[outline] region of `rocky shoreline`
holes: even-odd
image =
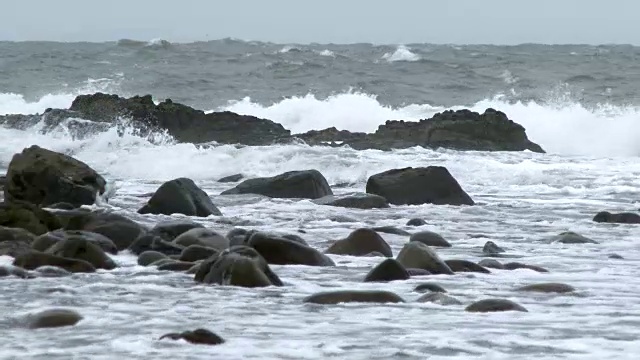
[[[150,95],[132,97],[128,99],[114,95],[97,93],[77,96],[68,109],[48,109],[42,114],[0,116],[0,124],[13,128],[24,129],[43,122],[42,132],[49,132],[64,122],[74,136],[81,138],[97,131],[103,131],[124,121],[143,136],[159,132],[165,132],[178,142],[232,144],[254,146],[303,142],[313,146],[349,146],[357,150],[372,149],[383,150],[400,149],[418,146],[429,148],[448,148],[460,150],[495,151],[520,151],[527,150],[540,153],[545,152],[539,145],[529,140],[523,127],[511,120],[502,112],[489,108],[482,114],[468,110],[448,111],[436,114],[431,118],[413,122],[398,120],[391,120],[382,125],[373,133],[351,132],[334,128],[314,130],[300,134],[293,134],[283,126],[273,121],[226,111],[207,113],[167,99],[156,105]]]
[[[165,220],[148,227],[117,213],[89,208],[105,190],[106,180],[88,165],[73,158],[34,145],[13,156],[3,183],[4,202],[0,203],[0,254],[14,257],[13,266],[0,267],[0,277],[11,276],[27,280],[36,277],[62,277],[77,273],[89,273],[97,270],[110,271],[119,266],[110,256],[125,251],[138,255],[138,265],[185,274],[185,282],[190,277],[194,283],[252,288],[273,286],[287,288],[286,284],[269,265],[302,265],[318,267],[334,267],[333,255],[380,257],[381,261],[369,271],[363,281],[381,283],[434,274],[451,275],[471,273],[493,274],[497,270],[525,269],[536,272],[550,271],[535,264],[498,261],[505,257],[505,249],[490,241],[482,248],[485,258],[477,263],[462,259],[442,259],[436,249],[453,246],[437,233],[421,230],[411,233],[395,228],[356,228],[345,238],[337,239],[324,250],[312,246],[304,238],[304,234],[283,234],[235,228],[224,235],[197,222],[197,218],[222,215],[225,211],[215,205],[208,194],[188,178],[177,178],[161,185],[138,212],[147,214],[186,215],[193,218]],[[322,174],[312,169],[289,172],[270,177],[233,181],[236,185],[220,195],[255,194],[272,198],[309,199],[319,206],[337,206],[361,209],[372,209],[409,204],[474,206],[474,201],[445,167],[393,169],[370,176],[363,193],[336,196]],[[528,311],[523,306],[507,299],[490,297],[467,304],[451,296],[438,284],[424,283],[414,290],[424,294],[416,302],[429,302],[446,306],[463,306],[467,312]],[[407,301],[382,286],[375,290],[342,290],[315,293],[304,299],[304,303],[328,305],[348,302],[369,303],[394,303]],[[82,314],[66,309],[50,309],[29,316],[25,323],[31,328],[72,326],[83,320]],[[162,338],[214,345],[224,343],[223,338],[205,329],[166,334]],[[573,293],[577,289],[565,283],[531,283],[513,290],[520,292],[549,293]],[[551,242],[571,245],[598,244],[597,240],[572,232],[564,232],[546,240]],[[602,212],[595,215],[593,222],[640,223],[640,215],[633,213],[614,214]],[[385,232],[407,237],[407,241],[396,255],[382,236]],[[423,219],[411,219],[406,225],[418,228],[425,223]]]

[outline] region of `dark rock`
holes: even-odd
[[[58,153],[34,145],[14,155],[9,165],[7,173],[7,183],[4,189],[5,200],[20,200],[41,206],[45,206],[61,202],[66,202],[77,206],[94,204],[97,194],[104,194],[106,182],[103,178],[86,164],[66,155]]]
[[[328,195],[333,195],[332,191],[325,177],[318,170],[306,170],[302,171],[291,171],[272,177],[248,179],[237,185],[236,187],[223,192],[222,195],[243,194],[257,194],[273,198],[295,198],[318,199]]]
[[[621,260],[625,258],[618,254],[610,254],[608,257],[608,258],[613,259],[617,259]]]
[[[32,247],[35,250],[44,252],[52,246],[62,240],[72,238],[83,239],[92,243],[100,247],[105,252],[116,255],[118,252],[117,246],[110,239],[103,235],[91,232],[78,230],[63,230],[59,229],[41,235],[33,242]]]
[[[113,241],[116,245],[119,251],[125,250],[141,235],[148,231],[145,227],[122,215],[105,211],[96,211],[92,212],[80,212],[69,218],[65,230],[82,230],[97,233],[105,236]]]
[[[173,260],[175,261],[165,263],[158,266],[157,265],[158,270],[164,271],[185,272],[192,268],[195,264],[193,262],[177,261]]]
[[[39,276],[44,277],[53,278],[70,276],[73,274],[72,273],[62,268],[54,266],[42,266],[37,268],[36,267],[35,271]]]
[[[144,214],[159,214],[170,215],[178,213],[190,216],[207,217],[211,215],[222,215],[218,208],[214,205],[209,196],[190,179],[186,178],[178,178],[173,180],[163,183],[156,191],[145,206],[143,206],[137,213]]]
[[[452,275],[454,273],[444,261],[428,246],[420,242],[409,242],[402,248],[397,257],[397,260],[406,268],[417,268],[426,270],[433,274],[445,274]]]
[[[32,329],[64,327],[69,326],[73,326],[83,319],[81,315],[75,311],[67,309],[51,309],[28,315],[26,318],[27,327]]]
[[[445,260],[445,262],[453,272],[467,272],[486,273],[490,273],[490,271],[482,266],[470,261],[464,260],[451,259],[449,260]]]
[[[338,207],[362,209],[389,208],[389,204],[385,198],[377,195],[362,193],[351,193],[353,194],[339,195],[340,196],[332,195],[325,196],[319,199],[313,200],[313,202],[319,205],[325,205]]]
[[[389,170],[372,176],[367,180],[366,192],[383,196],[392,204],[399,205],[418,205],[422,204],[451,205],[473,205],[474,203],[470,196],[464,191],[456,180],[445,167],[437,166],[430,166],[425,168],[406,168]]]
[[[411,235],[409,241],[412,242],[420,242],[432,247],[451,247],[451,244],[445,240],[442,236],[434,232],[428,231],[421,231]]]
[[[218,181],[219,183],[238,182],[244,178],[244,175],[242,174],[233,174],[235,175],[230,175],[219,179]]]
[[[410,278],[410,276],[406,269],[399,262],[394,259],[386,259],[381,263],[374,267],[366,276],[364,280],[366,282],[385,282],[397,280],[406,280]]]
[[[568,293],[573,292],[577,289],[567,284],[559,283],[541,283],[537,284],[533,284],[521,287],[516,290],[519,291],[536,292],[549,293]]]
[[[424,269],[414,268],[406,268],[407,271],[411,277],[420,276],[426,276],[431,275],[431,272],[428,271]]]
[[[286,265],[330,266],[336,265],[329,257],[306,245],[286,238],[279,237],[264,233],[256,232],[250,238],[248,242],[248,246],[253,247],[269,264]]]
[[[309,246],[309,245],[302,237],[295,234],[282,234],[281,237],[295,242],[304,245]],[[306,233],[306,232],[302,230],[297,230],[302,233]]]
[[[148,233],[155,235],[162,237],[165,241],[173,241],[177,237],[187,231],[196,228],[204,228],[204,225],[194,222],[187,220],[171,220],[167,221],[163,221],[156,224]]]
[[[156,260],[147,266],[153,267],[157,267],[156,268],[164,265],[173,263],[177,260],[167,257]]]
[[[440,292],[444,293],[447,292],[443,287],[437,284],[433,283],[423,283],[415,287],[414,290],[416,292],[424,292],[428,291],[433,292]]]
[[[248,287],[282,286],[283,284],[276,274],[271,270],[267,262],[255,249],[245,246],[236,246],[227,249],[219,254],[215,255],[201,263],[199,268],[195,275],[194,280],[201,283]]]
[[[56,216],[47,211],[25,202],[19,201],[14,201],[10,203],[6,202],[0,203],[0,226],[7,227],[24,229],[35,235],[40,235],[49,231],[57,229],[61,227],[60,222]]]
[[[65,258],[51,254],[34,251],[29,251],[31,252],[21,254],[14,259],[13,265],[24,268],[24,269],[33,270],[43,266],[54,266],[59,267],[73,273],[91,273],[96,271],[95,267],[87,261],[77,259]]]
[[[369,253],[363,256],[366,257],[386,257],[385,255],[379,252],[375,251],[370,253]]]
[[[465,311],[470,312],[491,312],[512,311],[516,311],[527,312],[527,310],[522,306],[512,301],[505,299],[485,299],[473,303],[465,308]]]
[[[334,215],[330,217],[329,216],[329,220],[340,223],[349,223],[358,222],[358,220],[357,219],[342,215]]]
[[[611,213],[606,211],[602,211],[595,215],[593,219],[594,222],[605,223],[612,223],[635,224],[640,224],[640,215],[635,213],[631,213],[627,212],[623,213]]]
[[[194,262],[199,260],[203,260],[215,255],[220,251],[206,246],[196,245],[190,245],[184,249],[180,255],[179,260],[187,262]]]
[[[383,254],[387,257],[393,256],[392,251],[389,245],[378,233],[373,230],[364,228],[362,229],[358,229],[349,234],[347,238],[336,241],[327,249],[326,253],[340,255],[363,256],[373,252],[379,252]]]
[[[221,337],[210,331],[205,329],[197,329],[192,331],[185,331],[181,333],[171,333],[163,335],[158,339],[161,340],[167,338],[173,340],[184,340],[190,343],[194,344],[213,345],[217,345],[221,344],[225,342]]]
[[[229,240],[230,246],[245,245],[248,240],[248,236],[249,237],[255,232],[249,232],[248,230],[240,228],[235,228],[231,230],[226,234],[226,238]]]
[[[380,233],[385,233],[395,235],[404,236],[408,236],[411,234],[410,233],[406,231],[393,226],[379,226],[377,227],[373,227],[372,230],[373,230]]]
[[[425,220],[418,218],[413,218],[408,221],[406,225],[408,226],[412,226],[417,227],[422,226],[427,224]]]
[[[500,247],[492,241],[487,241],[483,247],[482,251],[486,254],[496,254],[505,252],[505,250]]]
[[[138,255],[146,251],[156,251],[166,255],[177,255],[181,254],[185,247],[165,240],[162,237],[148,233],[140,236],[130,245],[128,249],[134,254]]]
[[[432,118],[418,121],[387,121],[384,125],[380,125],[374,134],[353,133],[332,128],[319,131],[315,130],[294,136],[312,145],[323,145],[336,146],[347,145],[355,149],[374,149],[385,150],[407,148],[418,146],[429,148],[436,148],[441,147],[462,150],[497,151],[518,151],[529,150],[535,152],[544,152],[541,147],[528,139],[524,128],[511,120],[502,112],[489,108],[482,114],[468,110],[447,111],[435,114]]]
[[[454,305],[462,305],[462,302],[455,298],[451,296],[445,294],[441,292],[432,292],[425,294],[416,300],[417,302],[426,303],[433,303],[445,306]]]
[[[31,274],[26,270],[19,267],[11,266],[6,266],[0,265],[0,278],[4,277],[13,276],[25,279],[33,278],[35,276]]]
[[[130,118],[133,126],[141,132],[152,130],[165,130],[175,139],[180,142],[195,143],[208,143],[213,141],[223,144],[272,145],[277,139],[289,136],[290,132],[281,125],[271,121],[225,111],[206,114],[202,111],[172,101],[168,99],[156,106],[150,95],[142,96],[137,96],[127,99],[112,95],[97,93],[89,95],[79,95],[72,103],[70,110],[78,112],[81,118],[89,120],[114,123],[120,117]]]
[[[554,242],[566,244],[586,244],[584,243],[598,244],[598,242],[589,238],[583,236],[574,232],[564,232],[551,238],[551,242]]]
[[[229,247],[229,240],[224,236],[212,230],[204,228],[195,228],[185,232],[177,237],[173,242],[181,246],[186,247],[194,245],[206,246],[218,250],[223,250]]]
[[[167,256],[165,254],[155,251],[145,251],[139,254],[137,261],[137,264],[141,266],[149,266],[154,263],[162,259],[167,259]]]
[[[190,269],[186,271],[187,274],[194,275],[199,271],[201,263],[200,262],[196,262]]]
[[[36,238],[33,234],[26,230],[21,228],[15,228],[0,226],[0,256],[7,255],[15,258],[17,256],[23,253],[30,251],[32,245]]]
[[[483,259],[477,264],[486,268],[501,269],[505,269],[504,265],[497,260],[493,259]]]
[[[506,270],[527,269],[539,272],[545,273],[550,272],[546,269],[538,266],[525,264],[517,262],[511,262],[503,265]]]
[[[65,258],[81,260],[88,262],[97,269],[104,269],[111,270],[117,267],[115,263],[98,245],[79,237],[69,237],[58,242],[49,248],[46,253]]]
[[[322,304],[324,305],[355,302],[362,303],[400,303],[405,301],[396,294],[388,291],[364,290],[339,290],[317,293],[306,297],[302,302],[307,303]]]
[[[45,207],[49,209],[60,210],[73,210],[77,208],[78,207],[70,203],[64,202],[58,202],[60,203],[56,203],[49,205],[48,205]]]

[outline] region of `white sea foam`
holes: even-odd
[[[420,56],[412,52],[407,46],[403,45],[399,45],[396,50],[392,54],[391,52],[385,53],[382,57],[382,59],[391,62],[401,62],[399,61],[408,62],[413,62],[421,60]]]

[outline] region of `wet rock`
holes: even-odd
[[[49,232],[39,236],[32,245],[32,249],[40,251],[45,251],[57,243],[65,239],[82,239],[90,242],[96,245],[106,252],[115,255],[118,253],[117,247],[112,240],[101,234],[79,230],[60,230],[62,229]]]
[[[388,291],[364,290],[340,290],[338,291],[331,291],[314,294],[309,296],[302,301],[305,303],[324,304],[324,305],[355,302],[362,303],[400,303],[405,301],[396,294]]]
[[[28,315],[26,318],[27,327],[31,329],[47,328],[51,328],[73,326],[83,319],[83,318],[80,314],[73,310],[67,309],[51,309]]]
[[[139,236],[147,232],[145,227],[122,215],[106,211],[94,211],[92,212],[80,212],[68,219],[68,223],[65,227],[66,230],[82,230],[97,233],[103,235],[112,240],[120,251],[127,249]]]
[[[329,220],[340,223],[353,223],[358,222],[358,220],[354,218],[342,215],[334,215],[330,217],[329,216]]]
[[[431,275],[431,272],[428,271],[424,269],[414,268],[407,268],[406,270],[411,277],[422,276],[426,276]]]
[[[384,233],[402,236],[407,236],[411,235],[410,233],[406,231],[393,226],[379,226],[377,227],[373,227],[372,230],[373,230],[380,233]]]
[[[157,268],[164,265],[174,263],[176,260],[169,257],[165,257],[157,260],[148,265],[148,266]]]
[[[73,210],[77,208],[77,206],[67,202],[58,202],[60,203],[56,203],[49,205],[46,206],[47,209],[60,210]]]
[[[425,220],[418,218],[413,218],[408,221],[406,225],[408,226],[412,226],[417,227],[422,226],[427,224]]]
[[[234,246],[202,262],[198,270],[195,275],[194,280],[201,283],[248,287],[282,286],[283,284],[276,274],[272,271],[266,261],[255,249],[245,246]]]
[[[435,166],[431,166],[424,168],[406,168],[389,170],[372,176],[367,180],[366,192],[383,196],[392,204],[399,205],[418,205],[422,204],[451,205],[473,205],[474,202],[445,167]]]
[[[618,254],[610,254],[608,257],[608,258],[613,259],[619,259],[621,260],[625,258]]]
[[[73,274],[72,273],[62,268],[54,266],[42,266],[37,268],[36,267],[35,272],[39,275],[37,276],[55,278],[56,277],[63,277],[70,276]]]
[[[421,231],[411,235],[409,241],[412,242],[420,242],[432,247],[451,247],[451,244],[447,241],[440,235],[434,232],[428,231]]]
[[[309,246],[309,245],[302,237],[295,234],[282,234],[281,237],[298,243],[304,245]],[[306,233],[306,231],[302,230],[297,230],[302,233]]]
[[[595,215],[593,219],[594,222],[605,223],[610,223],[633,224],[640,224],[640,214],[632,213],[628,212],[622,213],[611,213],[606,211],[602,211]]]
[[[58,256],[64,258],[82,260],[87,262],[97,269],[102,269],[111,270],[117,267],[116,263],[97,245],[84,239],[75,237],[69,237],[58,242],[48,249],[46,253]]]
[[[114,95],[97,93],[88,95],[79,95],[73,102],[69,110],[77,112],[79,118],[100,122],[114,123],[118,118],[123,117],[131,119],[131,125],[143,135],[155,131],[161,131],[166,130],[176,141],[196,144],[215,142],[222,144],[272,145],[277,139],[289,136],[290,132],[281,125],[269,120],[246,115],[240,115],[229,111],[207,113],[182,104],[176,103],[168,99],[156,105],[150,95],[132,97],[127,99]]]
[[[501,269],[505,269],[504,265],[497,260],[493,259],[483,259],[477,264],[486,268]]]
[[[454,259],[445,260],[445,262],[453,272],[467,272],[486,273],[490,273],[490,271],[482,266],[470,261]]]
[[[167,221],[163,221],[156,224],[148,233],[159,236],[163,239],[167,241],[172,241],[180,235],[192,229],[197,228],[204,228],[204,225],[188,220],[171,220]]]
[[[462,302],[455,298],[451,296],[445,294],[441,292],[431,292],[424,295],[417,299],[417,302],[426,303],[433,303],[438,304],[443,306],[458,305],[462,305]]]
[[[291,171],[272,177],[248,179],[237,185],[236,187],[223,192],[222,195],[245,194],[257,194],[273,198],[294,198],[317,199],[334,194],[325,178],[318,170],[305,170],[303,171]]]
[[[14,259],[13,265],[24,268],[24,269],[33,270],[43,266],[54,266],[62,268],[73,273],[91,273],[96,271],[95,267],[90,263],[86,261],[77,259],[65,258],[51,254],[34,251],[30,251],[30,252],[22,254]]]
[[[226,234],[226,238],[229,240],[230,246],[244,245],[250,236],[253,232],[251,234],[248,230],[241,228],[235,228],[231,230]]]
[[[550,272],[546,269],[538,266],[520,263],[518,262],[511,262],[503,265],[506,270],[527,269],[532,270],[538,272],[545,273]]]
[[[566,244],[586,244],[584,243],[598,244],[598,242],[589,238],[583,236],[574,232],[564,232],[551,238],[551,242],[554,242]]]
[[[26,230],[21,228],[15,228],[0,226],[0,256],[7,255],[15,258],[17,255],[30,251],[32,243],[34,242],[36,237],[33,234]]]
[[[157,269],[163,271],[185,272],[192,268],[195,264],[193,262],[177,261],[173,260],[175,261],[168,262],[157,266]]]
[[[186,271],[187,274],[194,275],[199,271],[201,263],[199,262],[195,263],[194,264],[190,269]]]
[[[454,273],[444,261],[428,246],[420,242],[409,242],[402,248],[397,257],[397,260],[406,268],[417,268],[426,270],[433,274],[445,274],[452,275]]]
[[[364,282],[385,282],[397,280],[406,280],[410,278],[410,276],[406,269],[397,260],[393,259],[386,259],[381,263],[374,267],[365,277]]]
[[[167,259],[167,256],[165,254],[155,251],[144,251],[139,255],[137,260],[137,264],[141,266],[149,266],[154,263],[162,259]]]
[[[49,231],[57,229],[61,227],[60,222],[56,216],[47,211],[25,202],[18,201],[14,201],[10,203],[6,202],[0,203],[0,227],[19,228],[26,230],[35,235],[40,235]]]
[[[244,178],[244,175],[242,174],[233,174],[235,175],[230,175],[219,179],[217,182],[222,183],[234,182],[238,182]]]
[[[362,228],[354,231],[347,236],[347,238],[335,241],[327,250],[326,253],[340,255],[363,256],[373,252],[379,252],[383,254],[387,257],[393,256],[392,251],[388,243],[374,230]]]
[[[386,257],[385,255],[379,252],[375,251],[370,253],[369,253],[363,256],[366,257]]]
[[[218,345],[226,342],[220,337],[216,334],[208,330],[204,329],[197,329],[192,331],[185,331],[181,333],[172,333],[166,334],[160,337],[159,340],[165,339],[165,338],[173,340],[183,340],[188,342],[192,344],[213,345]]]
[[[527,312],[527,310],[522,306],[512,301],[505,299],[485,299],[473,303],[465,308],[465,311],[470,312],[491,312],[514,311]]]
[[[385,198],[377,195],[362,193],[353,193],[338,196],[330,195],[314,200],[313,202],[319,205],[324,205],[348,208],[365,209],[388,208],[389,204]]]
[[[164,254],[168,256],[173,255],[178,255],[182,253],[185,247],[181,245],[170,242],[165,240],[162,237],[148,233],[140,236],[130,245],[128,249],[133,253],[138,255],[146,251],[156,251]]]
[[[66,155],[55,152],[34,145],[14,155],[9,165],[7,173],[7,183],[4,190],[6,200],[20,200],[41,206],[45,206],[61,202],[67,202],[77,207],[83,205],[90,205],[95,203],[96,195],[104,193],[106,182],[104,178],[84,163]]]
[[[163,183],[156,191],[145,206],[137,211],[141,214],[159,214],[170,215],[178,213],[190,216],[207,217],[211,215],[223,215],[213,203],[207,194],[194,183],[193,180],[186,178],[178,178],[173,180]]]
[[[496,254],[503,253],[506,251],[492,241],[487,241],[483,247],[482,252],[486,254]]]
[[[223,250],[229,247],[229,240],[224,236],[212,230],[204,228],[195,228],[185,232],[177,237],[173,242],[178,245],[185,247],[192,245],[197,245],[209,247],[218,250]]]
[[[4,277],[13,276],[25,279],[33,278],[34,276],[31,274],[26,270],[19,267],[12,266],[8,266],[0,265],[0,278]]]
[[[559,283],[537,283],[539,284],[534,284],[523,286],[517,289],[517,291],[535,292],[548,293],[568,293],[573,292],[576,290],[574,287],[567,284]]]
[[[285,238],[271,235],[266,233],[256,232],[249,239],[247,245],[254,248],[269,264],[286,265],[330,266],[336,265],[329,257],[313,248],[302,243]]]
[[[198,245],[190,245],[184,249],[180,255],[179,260],[187,262],[194,262],[199,260],[203,260],[209,258],[214,255],[216,255],[219,251],[215,249],[209,247]]]
[[[443,293],[447,292],[443,287],[435,283],[423,283],[415,287],[413,291],[418,292],[427,292],[425,291],[434,292],[439,292]]]

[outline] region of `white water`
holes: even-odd
[[[396,50],[392,53],[385,53],[382,57],[382,59],[391,62],[413,62],[421,60],[420,55],[413,53],[409,48],[404,45],[399,45]]]

